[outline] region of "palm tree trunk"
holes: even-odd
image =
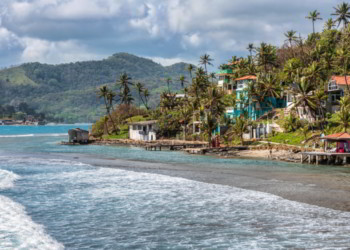
[[[313,35],[315,32],[314,21],[312,21],[313,27]]]
[[[115,125],[114,121],[111,116],[107,101],[105,97],[104,96],[105,108],[106,106],[106,111],[112,123],[112,124],[114,131],[117,131]],[[108,122],[107,124],[107,133],[108,131]]]

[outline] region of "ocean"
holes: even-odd
[[[211,184],[158,174],[136,172],[119,169],[94,166],[66,157],[74,155],[113,159],[136,166],[144,164],[170,164],[179,165],[190,164],[199,168],[205,164],[212,166],[239,167],[259,166],[264,168],[275,167],[284,168],[288,171],[299,171],[295,165],[284,163],[275,163],[272,167],[270,162],[235,159],[226,159],[189,155],[179,152],[151,152],[135,147],[83,146],[63,146],[58,143],[68,139],[67,130],[79,125],[60,125],[58,126],[0,126],[0,249],[250,249],[348,249],[350,245],[350,213],[338,211],[288,200],[271,194],[216,184]],[[89,125],[80,123],[79,127],[87,129]]]

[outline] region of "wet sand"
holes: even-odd
[[[254,166],[254,161],[241,159],[241,164],[236,164],[231,167],[218,165],[212,166],[208,164],[204,165],[170,164],[134,161],[118,159],[104,158],[97,156],[77,154],[52,154],[61,156],[63,158],[73,160],[100,167],[108,167],[140,172],[153,173],[182,178],[203,182],[230,186],[269,193],[291,200],[333,209],[345,211],[350,211],[350,168],[338,167],[312,166],[302,165],[287,163],[281,163],[274,161],[265,161],[261,164],[260,160],[255,160],[256,164]]]

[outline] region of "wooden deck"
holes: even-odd
[[[149,151],[158,151],[167,150],[171,150],[171,151],[184,149],[189,148],[200,148],[205,147],[209,144],[189,144],[185,143],[187,144],[154,144],[145,146],[144,148]]]
[[[350,163],[350,153],[346,153],[326,152],[302,152],[301,155],[301,163],[307,162],[307,163],[311,164],[316,163],[314,164],[319,165],[321,162],[329,165],[332,164],[338,164],[336,165],[342,164],[346,164]]]

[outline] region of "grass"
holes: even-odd
[[[24,69],[18,67],[14,67],[5,71],[1,71],[0,74],[0,80],[7,81],[11,82],[11,84],[18,85],[25,85],[38,86],[38,84],[33,81],[26,76]]]
[[[267,138],[272,142],[279,143],[285,144],[296,145],[300,146],[302,141],[304,141],[304,137],[300,131],[294,131],[296,132],[282,133],[277,133],[275,136]]]
[[[101,138],[106,139],[128,139],[128,135],[129,127],[128,125],[123,125],[118,128],[120,128],[120,132],[116,135],[105,135]],[[134,116],[128,119],[127,118],[127,122],[134,122],[147,121],[145,120],[147,119],[140,115],[136,115],[138,116]]]

